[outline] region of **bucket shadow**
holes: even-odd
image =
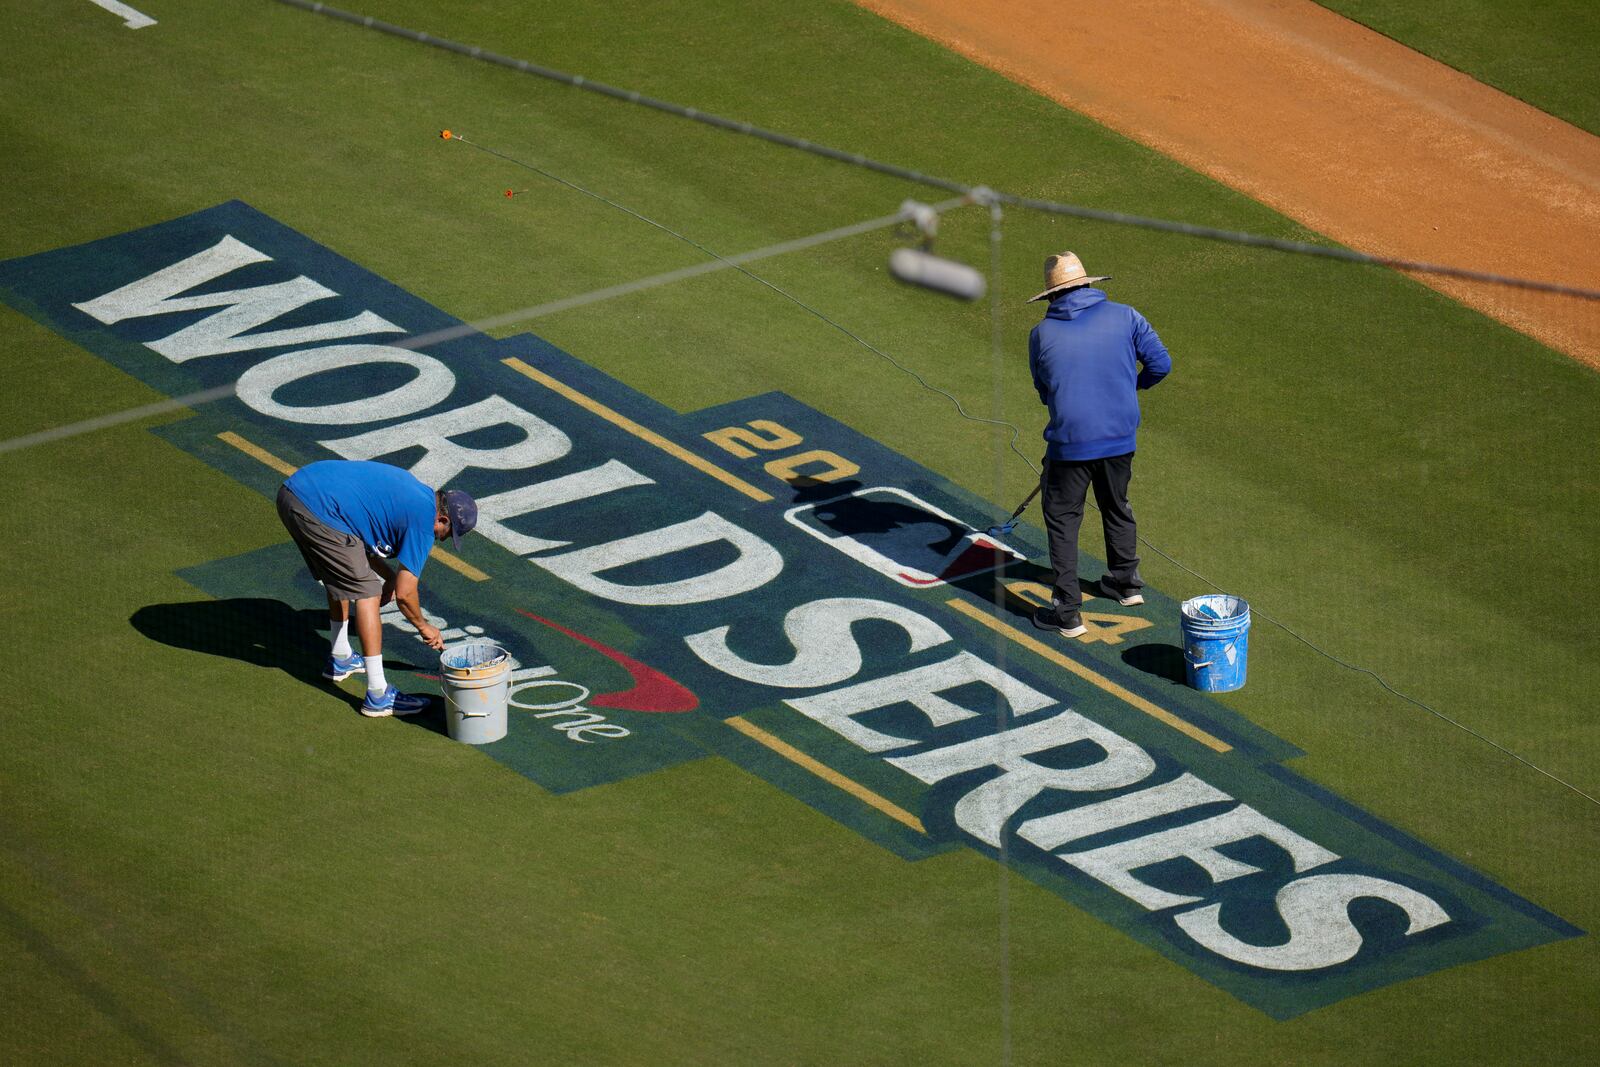
[[[319,628],[327,624],[326,610],[292,608],[284,602],[265,598],[236,598],[152,605],[137,609],[128,621],[143,636],[176,648],[240,660],[253,665],[278,669],[325,692],[337,695],[353,708],[359,708],[362,701],[321,676],[328,653],[328,641]],[[385,671],[417,671],[414,665],[384,658]],[[438,713],[440,731],[444,729],[442,711]]]
[[[422,728],[442,736],[448,736],[448,728],[446,718],[446,705],[443,697],[432,693],[429,708],[412,715],[397,717],[398,721],[408,725]]]
[[[1187,685],[1184,651],[1182,647],[1160,642],[1153,642],[1128,649],[1121,654],[1122,660],[1131,667],[1151,675],[1165,679],[1173,683]]]

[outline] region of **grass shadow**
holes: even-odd
[[[281,601],[267,598],[233,598],[146,606],[133,613],[128,622],[145,637],[176,648],[239,660],[257,666],[276,668],[323,691],[337,695],[353,708],[359,708],[361,700],[321,676],[329,651],[328,640],[320,630],[327,626],[325,610],[293,608]],[[385,658],[384,670],[417,671],[415,665]],[[439,730],[444,729],[441,711]]]

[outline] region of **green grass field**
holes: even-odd
[[[1323,5],[1591,133],[1600,134],[1600,83],[1586,72],[1600,43],[1600,9],[1585,0],[1560,0],[1510,5],[1484,0],[1431,0],[1425,3],[1395,4],[1377,0],[1319,0]]]
[[[0,780],[0,1061],[20,1063],[859,1063],[1586,1062],[1599,1054],[1600,956],[1590,935],[1453,967],[1277,1022],[1098,919],[964,849],[909,863],[727,760],[714,757],[560,796],[435,733],[360,719],[338,698],[268,666],[152,642],[128,621],[143,608],[200,598],[175,572],[285,541],[269,499],[148,432],[171,415],[0,456],[6,484],[7,700]],[[1134,498],[1144,537],[1318,644],[1588,792],[1599,790],[1593,696],[1600,684],[1600,466],[1592,449],[1600,375],[1394,273],[1012,210],[1003,228],[1004,366],[995,384],[988,310],[895,287],[883,266],[898,238],[884,232],[761,263],[754,270],[913,367],[978,413],[1018,422],[1034,455],[1041,418],[1024,357],[1043,255],[1070,246],[1162,332],[1177,369],[1145,402]],[[877,216],[938,193],[256,0],[145,0],[158,26],[132,32],[93,5],[1,2],[10,46],[0,73],[7,215],[0,260],[87,242],[239,199],[459,318],[470,320],[700,262],[702,253],[606,205],[437,135],[443,127],[592,189],[726,254]],[[858,9],[838,2],[656,3],[637,8],[361,0],[376,17],[882,159],[1017,194],[1311,240],[1291,221]],[[1600,926],[1600,807],[1257,619],[1249,685],[1222,703],[1306,753],[1292,770],[1587,932]],[[731,271],[551,316],[522,327],[681,413],[777,389],[1010,511],[1033,477],[996,431],[974,423],[814,316]],[[11,308],[0,311],[6,438],[158,400],[161,394]],[[985,264],[988,218],[972,209],[945,217],[940,252]],[[1152,552],[1145,580],[1178,599],[1206,589]]]

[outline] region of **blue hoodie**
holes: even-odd
[[[1029,345],[1030,370],[1041,401],[1048,407],[1050,418],[1044,432],[1047,459],[1086,460],[1132,453],[1141,416],[1135,390],[1150,388],[1170,373],[1171,362],[1164,344],[1143,316],[1132,307],[1108,301],[1104,291],[1080,286],[1053,298],[1044,319],[1031,331]]]

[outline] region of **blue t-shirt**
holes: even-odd
[[[328,460],[309,464],[285,481],[288,490],[329,527],[359,537],[372,555],[392,559],[419,577],[434,542],[434,524],[437,512],[435,492],[405,470],[382,462]]]

